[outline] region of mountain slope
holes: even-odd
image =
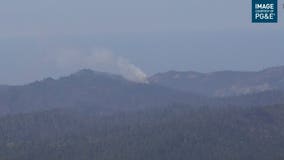
[[[135,83],[126,80],[120,76],[89,70],[82,70],[74,74],[56,80],[49,78],[44,80],[21,86],[12,86],[0,91],[0,114],[22,113],[36,111],[47,110],[55,108],[76,107],[86,107],[90,106],[95,107],[102,108],[107,110],[112,109],[127,109],[140,108],[144,106],[150,106],[155,105],[155,106],[178,102],[183,103],[199,104],[205,100],[206,98],[192,94],[182,92],[151,84]]]
[[[273,90],[284,90],[284,66],[276,67],[270,68],[257,72],[246,72],[226,71],[214,72],[210,73],[188,72],[180,72],[172,71],[164,73],[160,73],[153,76],[148,79],[152,84],[156,84],[167,87],[184,91],[188,91],[209,96],[216,96],[220,97],[227,96],[243,95]]]
[[[138,110],[145,107],[154,107],[175,104],[188,104],[196,106],[201,106],[205,105],[210,106],[259,106],[279,104],[284,104],[284,93],[280,91],[267,91],[241,96],[236,96],[220,98],[210,98],[162,86],[155,84],[137,83],[128,81],[120,76],[89,70],[82,70],[69,76],[60,78],[56,80],[51,78],[21,86],[7,86],[0,88],[0,116],[9,114],[24,113],[47,110],[58,108],[87,107],[91,107],[95,108],[99,111],[126,110]]]

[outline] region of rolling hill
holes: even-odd
[[[5,87],[5,89],[0,90],[0,115],[23,113],[53,109],[57,108],[80,107],[88,107],[90,106],[106,110],[135,109],[152,106],[166,105],[177,102],[182,103],[199,104],[203,104],[207,98],[193,94],[174,90],[164,87],[151,84],[137,83],[126,80],[120,76],[116,75],[89,70],[85,69],[86,70],[81,70],[69,76],[56,79],[49,78],[26,85]]]
[[[257,93],[266,91],[277,90],[284,90],[284,66],[274,67],[262,70],[263,71],[253,72],[227,71],[221,71],[209,73],[202,73],[190,71],[186,72],[168,71],[170,72],[156,74],[148,78],[152,84],[155,84],[167,87],[184,91],[189,91],[195,93],[204,95],[217,97],[236,96]]]

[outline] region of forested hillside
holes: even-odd
[[[90,160],[94,159],[113,160],[141,160],[145,159],[162,160],[169,160],[173,159],[186,160],[190,159],[201,160],[205,160],[209,159],[216,160],[279,160],[284,158],[284,105],[261,107],[253,107],[249,108],[239,107],[220,107],[216,108],[206,107],[197,107],[182,105],[174,105],[166,107],[159,107],[154,109],[131,112],[127,112],[99,113],[90,108],[81,109],[77,108],[71,109],[64,109],[34,113],[7,116],[0,119],[0,159],[7,160],[48,160],[52,159],[61,160]]]
[[[0,86],[0,160],[92,160],[96,159],[103,160],[170,160],[174,159],[181,160],[271,160],[284,159],[284,93],[280,90],[270,90],[251,94],[218,98],[214,97],[208,97],[185,91],[177,90],[156,84],[131,82],[120,76],[89,70],[82,70],[71,75],[57,79],[49,78],[22,86]]]

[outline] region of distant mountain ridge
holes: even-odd
[[[49,78],[31,83],[27,85],[17,86],[10,86],[3,89],[0,88],[0,115],[15,113],[23,113],[37,111],[48,110],[56,108],[85,107],[95,107],[99,109],[109,110],[124,109],[129,109],[153,106],[158,106],[178,102],[183,103],[200,104],[204,101],[204,97],[189,93],[187,93],[152,84],[137,83],[129,81],[118,75],[84,69],[68,76],[57,79]]]
[[[253,78],[251,75],[263,75],[256,72],[218,72],[212,73],[213,78],[208,74],[193,72],[185,72],[181,74],[177,72],[169,72],[178,81],[174,81],[173,85],[178,84],[182,89],[156,83],[151,79],[150,83],[138,83],[126,80],[122,76],[85,69],[64,77],[58,79],[48,78],[25,85],[17,86],[6,86],[0,87],[0,116],[11,114],[26,113],[62,108],[93,108],[94,110],[106,112],[121,110],[138,110],[146,108],[156,107],[175,104],[186,104],[192,106],[260,106],[280,104],[284,104],[284,91],[271,89],[249,93],[245,95],[222,97],[221,98],[204,96],[197,90],[208,91],[203,89],[211,85],[213,86],[206,88],[214,91],[215,87],[230,86],[234,81],[245,82],[239,75],[246,75],[246,79]],[[279,73],[278,69],[274,71],[266,70],[260,72],[265,72],[264,77],[267,83],[271,80],[275,84],[275,79],[278,80],[280,76],[273,79],[267,75],[275,72]],[[209,78],[202,80],[188,81],[188,79],[199,79],[204,76]],[[219,80],[224,73],[226,75],[224,81]],[[175,83],[181,80],[185,83]],[[200,82],[198,84],[190,83],[188,82]],[[168,79],[162,73],[163,78]],[[206,82],[203,86],[199,85]],[[251,83],[252,86],[257,84]]]
[[[188,91],[199,94],[210,96],[220,97],[231,96],[236,96],[262,92],[266,91],[277,90],[284,90],[284,66],[277,67],[273,67],[265,69],[261,71],[254,72],[228,71],[222,71],[207,73],[203,73],[191,71],[185,72],[171,71],[164,73],[159,73],[149,77],[149,83],[155,84],[167,87],[184,91]]]

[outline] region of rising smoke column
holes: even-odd
[[[147,75],[139,68],[133,64],[129,63],[128,60],[125,59],[121,57],[118,57],[117,60],[117,65],[119,69],[120,74],[124,76],[127,79],[131,81],[134,81],[140,83],[148,83],[147,79]]]
[[[85,68],[87,68],[99,71],[112,73],[122,75],[125,79],[139,83],[148,83],[147,78],[147,76],[141,69],[124,58],[119,56],[115,56],[111,51],[103,49],[104,50],[100,49],[101,50],[96,49],[91,52],[92,53],[87,54],[77,50],[61,50],[58,54],[57,58],[56,59],[56,63],[59,68],[70,71],[73,71]]]

